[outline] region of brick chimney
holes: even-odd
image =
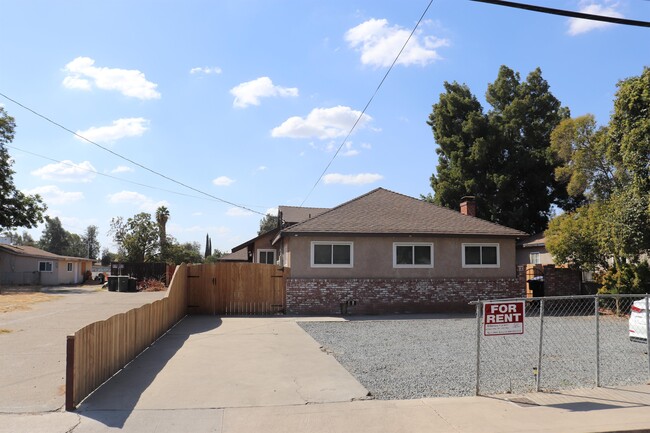
[[[465,196],[461,198],[460,209],[461,214],[476,217],[476,202],[474,196]]]

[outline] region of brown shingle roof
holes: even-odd
[[[48,252],[34,247],[28,246],[20,246],[3,244],[0,245],[0,249],[12,254],[29,257],[33,257],[50,259],[67,260],[93,260],[84,258],[67,256],[63,256]]]
[[[490,236],[519,237],[528,236],[523,232],[473,217],[464,215],[459,212],[381,188],[378,188],[363,195],[303,222],[283,230],[282,234],[313,234],[326,233],[349,234],[401,234]]]

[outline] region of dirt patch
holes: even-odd
[[[0,329],[0,334],[4,334],[14,332],[11,329],[1,328]]]
[[[8,290],[0,294],[0,314],[9,312],[29,310],[34,303],[50,301],[60,297],[60,296],[45,293],[35,292],[31,292],[24,290]]]

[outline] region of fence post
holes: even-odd
[[[595,379],[596,387],[600,387],[600,354],[599,341],[600,343],[599,334],[599,298],[597,294],[594,299],[595,299],[594,309],[595,319],[595,350],[596,362]]]
[[[480,391],[480,351],[481,329],[481,316],[482,304],[479,300],[476,305],[476,380],[475,395],[478,396]]]
[[[75,335],[68,335],[66,342],[66,382],[65,407],[66,411],[72,411],[76,409],[74,398],[74,369],[75,347]]]
[[[540,301],[540,324],[539,337],[538,360],[537,366],[536,387],[536,392],[539,392],[540,388],[542,369],[543,341],[543,335],[544,313],[544,300],[543,297]]]
[[[645,303],[645,308],[646,330],[646,339],[647,349],[646,351],[648,355],[648,375],[650,379],[650,322],[650,312],[649,307],[650,299],[648,294],[646,292]]]

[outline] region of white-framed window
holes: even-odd
[[[529,255],[529,263],[532,264],[541,264],[541,254],[538,252],[531,252]]]
[[[53,268],[53,262],[49,261],[40,261],[39,264],[39,271],[42,272],[52,272]]]
[[[467,268],[496,268],[500,267],[500,251],[498,243],[462,243],[462,267]]]
[[[393,268],[432,268],[434,263],[433,250],[433,243],[405,243],[395,242],[393,245]]]
[[[261,249],[259,250],[258,251],[258,263],[265,264],[275,264],[276,260],[275,261],[276,251],[273,249]]]
[[[67,270],[68,272],[72,272],[73,270],[73,263],[67,263]]]
[[[316,241],[311,241],[311,267],[330,267],[353,268],[353,242]]]

